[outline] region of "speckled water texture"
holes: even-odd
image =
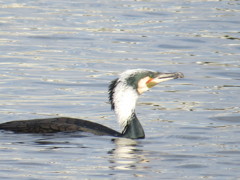
[[[236,0],[219,1],[215,0],[192,0],[186,1],[160,0],[115,0],[109,1],[73,0],[65,1],[61,0],[49,1],[6,0],[0,3],[0,122],[60,116],[80,118],[100,123],[120,131],[118,124],[108,102],[107,87],[109,82],[125,69],[140,68],[158,70],[164,72],[184,72],[185,78],[164,82],[143,95],[139,100],[137,106],[137,113],[145,131],[146,138],[142,140],[133,140],[118,138],[93,136],[79,133],[65,134],[64,133],[39,135],[35,134],[17,134],[0,131],[0,179],[20,180],[91,179],[198,179],[234,180],[240,178],[240,95],[240,18],[240,2]]]

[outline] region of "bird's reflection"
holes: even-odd
[[[143,166],[142,164],[148,162],[148,160],[144,157],[144,153],[141,147],[141,141],[137,140],[123,138],[119,138],[112,141],[116,144],[116,148],[110,151],[109,154],[112,154],[111,158],[109,160],[111,164],[111,167],[109,168],[116,170],[116,169],[121,170],[127,170],[138,169],[147,168],[147,166]]]

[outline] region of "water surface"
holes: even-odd
[[[240,42],[239,20],[240,10],[239,1],[229,0],[225,1],[209,0],[171,1],[144,0],[82,1],[44,1],[9,0],[0,2],[0,118],[0,122],[16,120],[63,116],[87,119],[106,125],[120,131],[114,116],[109,107],[107,91],[108,83],[124,70],[134,68],[144,68],[168,72],[184,72],[185,78],[165,82],[143,95],[138,102],[137,112],[146,134],[146,139],[139,140],[83,135],[78,133],[68,134],[61,133],[40,135],[26,134],[17,134],[0,131],[0,179],[131,179],[135,178],[156,179],[238,179],[240,168],[240,115],[239,98],[240,78]]]

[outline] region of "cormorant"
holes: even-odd
[[[74,132],[78,131],[87,132],[97,135],[108,135],[118,137],[122,137],[134,139],[142,138],[146,137],[144,131],[136,115],[135,110],[136,103],[139,96],[140,95],[154,86],[161,82],[184,77],[182,73],[178,72],[174,73],[163,73],[150,70],[142,69],[131,69],[133,70],[128,70],[120,74],[119,78],[112,81],[109,86],[109,101],[111,105],[111,109],[115,111],[118,121],[122,128],[122,132],[121,133],[100,124],[85,120],[73,118],[65,117],[48,118],[42,119],[24,120],[7,122],[0,124],[0,129],[7,130],[19,133],[45,133],[68,132]]]

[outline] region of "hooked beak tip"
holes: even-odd
[[[184,78],[184,77],[183,73],[179,72],[175,73],[175,79],[180,78]]]

